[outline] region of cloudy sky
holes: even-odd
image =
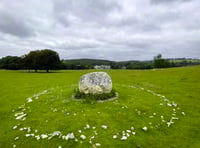
[[[166,58],[179,57],[183,57],[200,58],[200,0],[0,0],[0,57],[11,55],[20,56],[27,53],[32,50],[41,49],[52,49],[58,52],[62,59],[83,58],[93,58],[113,60],[151,60],[156,55],[160,53]]]

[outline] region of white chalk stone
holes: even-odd
[[[127,137],[126,136],[122,136],[121,140],[127,140]]]
[[[100,126],[104,129],[105,129],[109,128],[105,125]]]
[[[117,135],[113,135],[113,139],[116,139],[117,137]]]
[[[41,137],[43,139],[48,138],[48,135],[44,134],[42,134]]]
[[[99,143],[94,144],[97,146],[101,146],[101,144]]]
[[[86,136],[85,135],[81,135],[80,138],[84,140],[86,139]]]
[[[146,126],[142,128],[144,131],[147,131],[148,129]]]

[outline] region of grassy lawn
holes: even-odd
[[[53,73],[29,73],[25,71],[10,71],[0,70],[0,147],[18,147],[22,148],[33,147],[44,147],[61,148],[70,147],[102,147],[106,148],[113,147],[142,147],[147,148],[151,147],[155,148],[166,147],[189,148],[187,147],[195,148],[200,147],[200,66],[187,67],[155,70],[104,70],[112,77],[114,87],[120,96],[115,100],[102,102],[88,101],[78,101],[72,98],[73,90],[78,87],[78,83],[80,76],[93,70],[67,71],[57,71]]]

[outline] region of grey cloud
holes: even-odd
[[[23,19],[23,16],[19,17],[21,18],[16,18],[16,17],[11,15],[7,13],[0,12],[0,31],[6,33],[16,36],[26,38],[24,37],[29,37],[33,35],[34,35],[33,31],[31,30]]]
[[[191,0],[151,0],[151,3],[154,4],[164,4],[169,3],[180,2],[184,2],[193,1]]]
[[[108,45],[113,45],[125,48],[132,49],[145,49],[150,48],[152,43],[153,43],[153,41],[149,39],[145,39],[133,38],[131,40],[131,36],[130,39],[125,39],[111,40],[107,40],[103,41],[108,43]]]
[[[152,59],[156,54],[161,53],[165,57],[199,57],[200,27],[200,1],[196,0],[167,0],[106,0],[43,0],[45,1],[35,0],[24,1],[18,0],[13,1],[5,0],[0,1],[0,39],[0,57],[7,55],[23,55],[31,50],[49,48],[56,50],[60,54],[61,58],[101,58],[113,60],[145,60]]]
[[[76,50],[81,50],[95,48],[99,47],[99,44],[98,43],[90,42],[75,42],[69,43],[65,42],[67,43],[63,43],[61,44],[56,46],[56,47],[61,49]]]
[[[120,5],[115,1],[109,0],[111,1],[103,0],[80,0],[82,1],[76,0],[71,1],[59,0],[54,0],[54,11],[55,15],[60,22],[67,26],[70,24],[69,20],[69,16],[75,16],[80,19],[83,23],[86,22],[90,21],[95,22],[100,22],[104,21],[105,17],[112,11],[116,9],[120,9]]]

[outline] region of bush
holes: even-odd
[[[109,93],[99,94],[94,94],[88,93],[90,94],[85,94],[79,91],[79,89],[75,89],[74,92],[74,98],[79,99],[94,100],[104,100],[109,99],[115,97],[116,97],[116,93],[115,89],[111,89],[113,90]]]

